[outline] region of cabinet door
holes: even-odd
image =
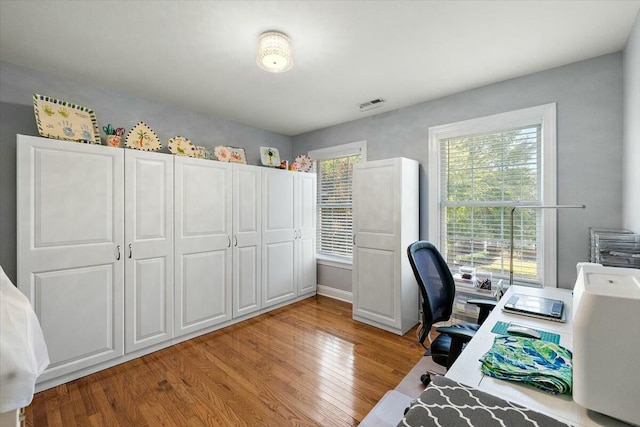
[[[316,252],[316,175],[307,173],[296,173],[295,208],[296,237],[295,242],[297,292],[299,296],[306,294],[315,293],[317,287],[316,272],[317,271],[315,254]]]
[[[261,308],[261,285],[262,281],[261,272],[261,203],[262,199],[261,188],[261,167],[234,164],[233,169],[233,285],[233,318],[239,317],[256,311]]]
[[[232,314],[231,297],[231,275],[232,269],[231,230],[232,207],[231,203],[232,171],[231,164],[176,156],[175,161],[175,308],[176,336],[183,335],[230,320]]]
[[[399,212],[398,199],[399,183],[396,164],[392,161],[379,161],[370,163],[359,164],[354,167],[353,194],[354,218],[354,235],[353,290],[354,298],[353,309],[354,317],[360,316],[388,326],[396,327],[399,321],[400,302],[399,293],[400,257],[406,255],[397,251],[399,237],[397,229],[399,225]]]
[[[263,203],[262,266],[263,288],[262,296],[263,308],[278,304],[294,298],[296,294],[294,259],[295,248],[294,241],[295,234],[294,219],[294,182],[295,174],[282,170],[263,169]]]
[[[123,151],[106,147],[18,135],[17,142],[17,208],[18,287],[29,299],[39,319],[48,348],[50,365],[37,381],[41,382],[122,356],[124,352],[123,337],[123,273],[124,263],[122,259],[123,231]]]
[[[129,150],[125,150],[125,297],[125,345],[126,353],[171,339],[173,334],[173,156],[158,153]]]

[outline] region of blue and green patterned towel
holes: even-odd
[[[567,349],[556,344],[538,339],[515,336],[499,336],[494,339],[493,347],[481,358],[481,370],[484,374],[501,379],[526,383],[551,394],[566,394],[571,395],[572,389],[572,353]]]

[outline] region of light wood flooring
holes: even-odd
[[[415,328],[403,337],[352,320],[351,304],[321,296],[317,296],[88,376],[36,394],[32,403],[26,410],[26,425],[31,427],[114,426],[351,426],[359,423],[388,390],[392,390],[421,358],[423,351],[415,337]]]

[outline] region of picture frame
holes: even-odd
[[[231,153],[229,162],[230,161],[232,163],[247,164],[245,149],[240,147],[228,147]]]

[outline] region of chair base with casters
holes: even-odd
[[[446,262],[432,243],[425,241],[418,241],[410,244],[407,250],[408,257],[421,293],[422,301],[422,329],[419,334],[419,342],[430,354],[434,362],[448,369],[455,361],[465,346],[471,339],[497,303],[495,300],[473,299],[466,301],[477,306],[481,309],[476,323],[463,323],[437,327],[436,330],[439,334],[431,343],[429,347],[424,344],[433,324],[450,320],[452,314],[455,295],[455,282]],[[430,373],[422,375],[421,380],[425,386],[430,382]]]
[[[439,334],[431,343],[429,347],[425,346],[424,341],[420,343],[425,349],[425,356],[431,356],[434,362],[444,367],[448,370],[458,357],[466,345],[471,339],[489,314],[492,308],[496,306],[496,301],[488,300],[472,299],[467,302],[477,305],[480,309],[480,313],[478,319],[478,323],[460,323],[449,326],[436,327],[436,330]],[[430,382],[432,372],[427,372],[421,376],[421,381],[426,387]]]

